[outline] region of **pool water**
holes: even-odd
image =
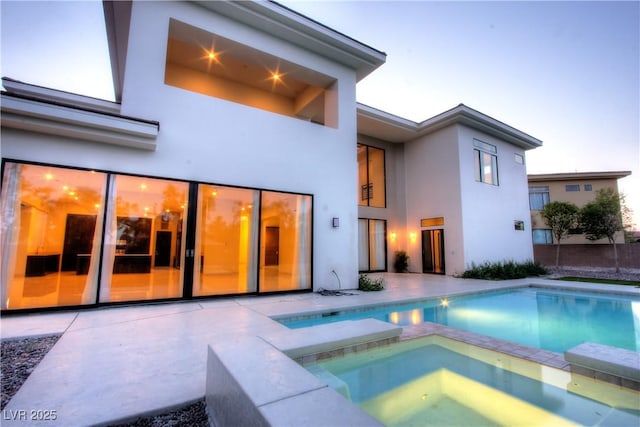
[[[586,293],[538,288],[521,288],[510,290],[424,301],[419,303],[388,306],[362,311],[333,312],[317,317],[280,321],[290,328],[306,327],[317,324],[366,318],[374,318],[403,326],[425,322],[432,322],[533,347],[561,353],[584,342],[592,342],[640,352],[640,297],[632,297],[609,294]]]
[[[640,393],[599,381],[439,336],[429,336],[309,365],[307,369],[386,426],[441,426],[464,425],[468,426],[521,425],[562,426],[567,425],[640,426]]]

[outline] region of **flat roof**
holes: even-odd
[[[587,179],[591,180],[598,179],[619,179],[631,175],[631,171],[602,171],[598,172],[566,172],[560,173],[538,174],[531,174],[527,175],[528,181],[556,181],[579,180],[583,180]]]
[[[455,124],[461,124],[483,132],[527,150],[542,146],[542,141],[487,115],[467,106],[462,104],[419,123],[414,122],[363,104],[357,104],[358,133],[374,137],[386,141],[400,143],[405,143]]]

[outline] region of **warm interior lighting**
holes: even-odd
[[[143,183],[143,184],[140,185],[140,189],[144,191],[145,190],[147,189],[147,185]]]
[[[272,79],[275,81],[279,81],[281,80],[281,76],[278,72],[274,72],[273,74],[272,72]]]
[[[216,197],[218,194],[216,190],[215,190],[213,191],[212,191],[211,195],[214,197]]]
[[[49,173],[46,173],[45,175],[45,179],[48,180],[52,180],[54,178],[53,174]]]
[[[417,239],[417,233],[414,231],[413,231],[409,233],[410,242],[415,243]]]
[[[395,241],[397,237],[397,236],[396,232],[390,232],[389,236],[391,241]]]

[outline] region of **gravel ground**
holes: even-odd
[[[57,341],[60,335],[51,336],[36,338],[14,339],[3,340],[0,349],[0,373],[1,395],[1,408],[2,410],[42,359]]]
[[[210,427],[205,408],[205,404],[204,399],[200,401],[179,409],[158,415],[140,418],[133,422],[121,424],[115,424],[108,427],[154,427],[177,426],[202,427]]]
[[[1,409],[3,409],[37,365],[58,340],[59,336],[49,336],[47,337],[3,340],[1,344],[1,365],[0,369],[1,389]],[[209,427],[204,399],[186,407],[158,415],[141,418],[133,422],[115,425],[112,427],[153,427],[176,426]],[[587,277],[616,280],[640,281],[640,269],[622,269],[617,273],[612,269],[599,269],[549,268],[549,278],[556,278],[568,276],[579,277]]]

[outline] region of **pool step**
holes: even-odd
[[[640,353],[629,350],[590,342],[586,342],[579,345],[568,350],[564,353],[565,360],[570,363],[572,372],[589,377],[605,381],[636,390],[640,390]]]
[[[297,329],[289,329],[263,335],[262,338],[299,363],[305,364],[328,358],[392,343],[398,341],[403,328],[375,319],[369,318],[358,320],[349,320]]]

